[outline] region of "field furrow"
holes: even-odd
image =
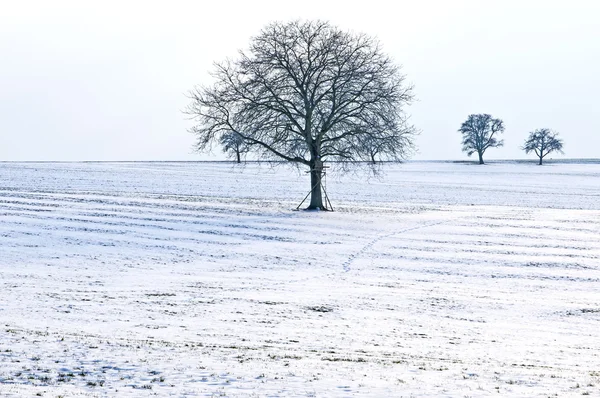
[[[336,212],[295,212],[296,199],[305,195],[302,177],[283,169],[266,169],[248,164],[242,173],[228,164],[131,163],[47,164],[0,163],[0,396],[9,396],[216,396],[540,396],[600,395],[600,189],[599,165],[553,165],[543,169],[507,163],[474,169],[470,165],[430,163],[393,166],[382,181],[347,178],[327,181]]]

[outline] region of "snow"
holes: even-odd
[[[287,168],[223,163],[132,163],[0,163],[0,396],[253,396],[362,396],[447,397],[600,396],[600,163],[558,163],[539,166],[527,163],[501,162],[480,166],[459,163],[415,162],[387,166],[381,179],[331,172],[326,185],[336,212],[293,212],[308,190],[308,175]]]

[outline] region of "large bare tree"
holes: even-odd
[[[527,154],[533,152],[539,157],[539,165],[543,165],[543,158],[550,153],[555,151],[563,153],[563,141],[558,137],[558,133],[552,131],[546,128],[542,128],[531,132],[529,136],[526,140],[522,148]]]
[[[462,149],[470,157],[473,153],[477,153],[479,158],[479,164],[484,164],[483,155],[488,148],[493,147],[502,147],[505,141],[498,139],[498,135],[504,132],[504,125],[502,119],[494,119],[490,114],[471,114],[458,130],[463,136],[462,143],[463,147]]]
[[[322,197],[322,161],[342,162],[351,165],[363,161],[403,159],[412,147],[415,130],[408,122],[404,107],[413,100],[412,87],[406,84],[404,75],[390,57],[383,53],[378,41],[366,35],[345,32],[323,21],[295,22],[286,23],[271,23],[250,41],[249,51],[240,51],[238,58],[217,64],[213,76],[216,82],[211,86],[197,87],[189,94],[192,101],[186,111],[198,122],[191,130],[197,137],[196,148],[201,151],[207,149],[224,134],[235,132],[246,141],[258,159],[282,160],[308,166],[311,177],[311,200],[308,208],[327,210]]]

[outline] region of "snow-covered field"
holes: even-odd
[[[436,162],[387,166],[384,178],[365,180],[362,175],[328,176],[327,187],[336,212],[292,212],[309,188],[306,175],[289,169],[209,163],[0,163],[0,396],[253,396],[500,397],[600,396],[600,164],[552,164],[496,163],[483,166]]]

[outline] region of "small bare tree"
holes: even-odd
[[[392,137],[388,139],[380,136],[379,137],[369,134],[362,137],[361,142],[358,146],[362,147],[365,153],[364,157],[374,166],[379,162],[384,161],[390,158],[390,154],[396,154],[392,157],[395,159],[402,159],[411,155],[413,151],[414,147],[412,143],[412,135],[406,135],[399,137]]]
[[[247,143],[241,135],[234,131],[232,131],[227,133],[223,133],[220,138],[220,143],[224,152],[234,158],[238,164],[241,163],[242,156],[249,152],[250,148],[249,144]]]
[[[544,157],[550,153],[555,151],[557,152],[564,153],[562,149],[563,147],[563,143],[561,139],[557,137],[558,133],[554,132],[546,128],[538,129],[530,133],[522,148],[525,152],[527,154],[531,152],[535,152],[539,159],[539,165],[542,165]]]
[[[196,148],[201,151],[208,148],[225,134],[235,132],[247,142],[257,159],[282,160],[308,166],[311,178],[311,199],[308,209],[327,209],[323,202],[321,181],[323,161],[334,161],[349,165],[375,159],[365,147],[377,148],[376,156],[381,160],[402,160],[413,143],[414,127],[408,123],[403,108],[413,100],[412,87],[406,84],[398,66],[384,53],[376,40],[366,35],[345,32],[322,21],[304,22],[297,21],[289,23],[273,23],[265,27],[251,42],[248,52],[240,51],[238,59],[217,64],[213,76],[216,81],[213,86],[196,88],[190,93],[191,103],[186,112],[198,122],[190,131],[197,137]]]
[[[484,164],[483,155],[486,150],[491,147],[500,147],[504,145],[504,140],[498,140],[497,136],[504,131],[504,125],[502,119],[494,119],[490,114],[471,114],[458,131],[463,135],[462,143],[463,147],[462,149],[470,157],[473,153],[477,153],[479,157],[479,164]]]

